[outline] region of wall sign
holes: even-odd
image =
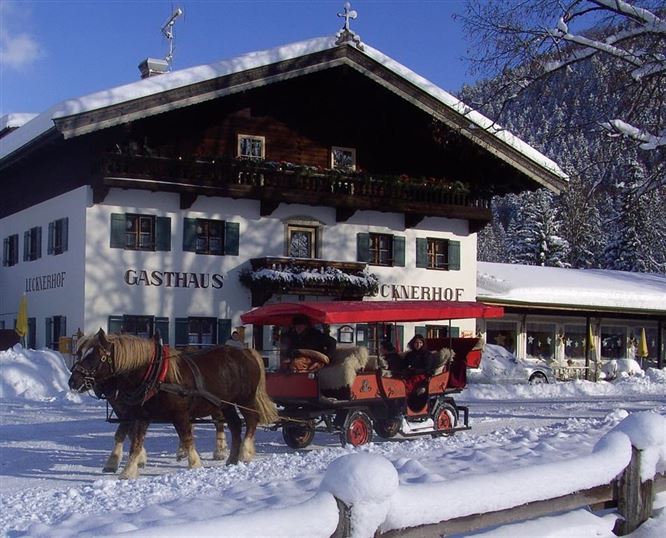
[[[25,292],[31,292],[40,291],[63,287],[65,281],[66,271],[44,275],[35,277],[25,278]]]
[[[464,288],[454,288],[431,286],[397,285],[392,284],[381,284],[379,292],[382,298],[398,299],[429,300],[460,301],[464,292]]]
[[[210,288],[218,289],[223,287],[223,276],[219,274],[180,272],[172,272],[152,271],[133,269],[128,269],[124,275],[124,280],[128,285],[145,286],[157,286],[183,288]]]

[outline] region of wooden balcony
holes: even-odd
[[[241,272],[240,281],[252,291],[252,306],[261,306],[274,294],[305,295],[319,295],[339,298],[361,300],[364,296],[373,295],[377,292],[378,281],[376,276],[368,272],[366,263],[356,262],[344,262],[328,260],[281,257],[263,257],[250,260],[250,268]]]
[[[111,187],[146,189],[181,193],[181,209],[189,209],[199,195],[260,199],[262,216],[270,215],[280,203],[294,203],[335,207],[338,222],[345,221],[358,210],[373,210],[404,213],[406,227],[413,227],[426,215],[470,220],[472,231],[491,219],[489,198],[471,196],[461,183],[451,183],[431,178],[420,179],[403,176],[382,176],[373,174],[320,169],[283,163],[234,159],[188,160],[184,159],[119,153],[105,155],[99,166],[99,180],[95,186],[95,202],[102,201]]]

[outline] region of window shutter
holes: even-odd
[[[450,336],[454,338],[459,338],[460,328],[455,326],[451,326],[450,328],[450,332],[451,332]]]
[[[42,254],[42,227],[40,226],[35,228],[36,234],[36,258],[34,259],[38,259],[41,258]]]
[[[224,344],[231,336],[231,319],[217,319],[217,344]]]
[[[368,263],[370,260],[370,233],[357,233],[357,261],[362,262]]]
[[[449,241],[448,248],[448,270],[460,270],[460,241]]]
[[[416,268],[427,268],[428,264],[427,245],[427,238],[416,238]]]
[[[401,352],[405,349],[404,336],[404,325],[396,325],[396,336],[394,342],[395,347],[396,346],[397,350]]]
[[[60,336],[67,336],[67,323],[66,316],[60,316]]]
[[[3,266],[9,266],[9,239],[11,238],[4,238],[3,243]]]
[[[53,349],[54,348],[53,343],[54,345],[53,338],[53,318],[47,317],[45,320],[45,339],[46,347]]]
[[[171,217],[156,217],[155,238],[155,251],[171,251]]]
[[[369,327],[367,324],[356,324],[356,346],[366,346],[367,348],[368,343]]]
[[[24,232],[24,244],[23,261],[27,261],[29,260],[30,240],[30,233],[31,232],[28,231]]]
[[[124,249],[126,245],[126,218],[125,214],[121,214],[111,213],[110,232],[110,248],[119,248]]]
[[[113,333],[117,334],[122,332],[123,324],[123,316],[108,316],[108,324],[107,329],[109,333]]]
[[[175,346],[187,346],[189,343],[188,318],[175,318]]]
[[[47,250],[47,254],[50,255],[54,253],[54,249],[55,227],[55,220],[54,222],[50,222],[48,226],[48,237]]]
[[[393,236],[393,266],[401,267],[405,266],[405,236]]]
[[[415,326],[415,330],[414,335],[419,334],[423,336],[425,338],[427,334],[426,327],[427,326]]]
[[[183,251],[194,252],[196,251],[197,227],[196,228],[197,219],[188,218],[184,218],[183,239]]]
[[[155,324],[155,329],[159,330],[164,346],[169,344],[169,317],[156,317],[154,322]]]
[[[228,255],[239,256],[239,223],[225,221],[224,254]]]
[[[68,250],[68,217],[66,217],[62,219],[61,241],[62,241],[62,252],[64,252]]]

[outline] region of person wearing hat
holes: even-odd
[[[284,336],[281,346],[285,359],[281,361],[284,367],[291,364],[294,371],[294,361],[300,357],[304,356],[310,359],[318,359],[318,362],[328,363],[328,360],[318,356],[323,354],[327,359],[331,358],[336,348],[337,343],[335,339],[329,336],[324,334],[319,330],[311,326],[309,318],[306,315],[298,314],[293,317],[292,326]],[[307,353],[311,351],[315,353]],[[299,366],[299,370],[303,368]]]

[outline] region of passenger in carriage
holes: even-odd
[[[382,340],[379,345],[379,358],[378,362],[380,369],[391,372],[391,374],[398,373],[404,369],[402,357],[397,352],[392,342],[388,340]]]
[[[281,367],[295,372],[314,371],[329,363],[330,359],[335,351],[337,343],[335,339],[311,326],[308,316],[299,314],[294,316],[292,326],[283,337],[281,344],[282,356]]]
[[[408,344],[410,350],[404,357],[405,370],[401,373],[405,380],[406,391],[410,395],[414,390],[417,395],[426,393],[425,383],[426,379],[433,373],[433,358],[431,353],[427,348],[424,337],[417,333]]]

